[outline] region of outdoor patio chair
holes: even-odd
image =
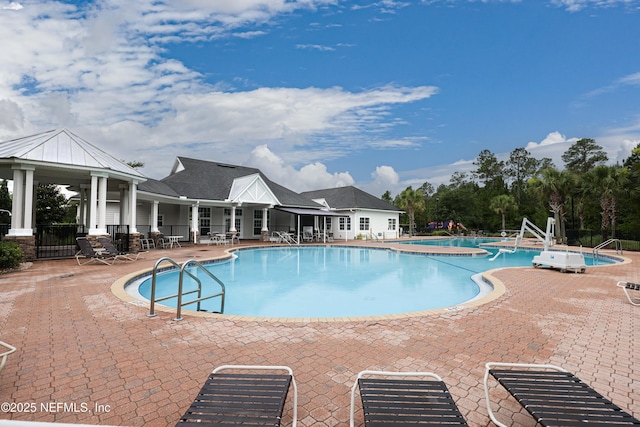
[[[107,254],[112,256],[115,261],[120,260],[124,260],[133,261],[137,260],[141,253],[141,252],[134,254],[123,252],[118,250],[110,239],[103,237],[98,237],[97,239],[100,244],[105,250]]]
[[[543,426],[582,426],[586,425],[611,426],[640,426],[640,421],[624,411],[569,372],[559,367],[552,365],[506,363],[491,362],[486,364],[484,383],[487,410],[491,419],[497,426],[506,427],[506,425],[497,420],[491,408],[488,384],[489,375],[494,378]]]
[[[297,388],[292,370],[285,366],[259,366],[237,365],[222,365],[213,370],[192,404],[175,426],[198,425],[219,425],[280,426],[284,407],[290,385],[293,385],[293,412],[292,427],[297,425]],[[259,372],[254,371],[284,371],[287,373]],[[224,370],[234,371],[229,373],[219,373]]]
[[[620,281],[616,283],[618,287],[622,288],[630,303],[635,306],[640,306],[640,284],[629,282]]]
[[[99,262],[108,265],[112,265],[115,261],[113,256],[105,252],[96,251],[93,247],[91,243],[86,237],[77,237],[76,240],[79,250],[75,255],[75,257],[79,265],[85,265],[90,263]],[[87,260],[81,263],[81,258]]]
[[[429,372],[399,372],[365,371],[359,373],[351,391],[350,427],[354,427],[355,401],[356,391],[359,387],[363,408],[365,427],[372,427],[398,425],[411,426],[415,425],[454,426],[468,426],[457,407],[443,380],[436,374]],[[420,379],[412,380],[405,377],[429,377],[431,380]]]
[[[153,238],[142,235],[140,240],[142,249],[145,250],[149,250],[152,248],[156,249],[155,248],[155,241]]]
[[[6,364],[9,355],[16,351],[16,348],[2,341],[0,341],[0,347],[4,347],[6,349],[0,353],[0,372],[1,372]]]

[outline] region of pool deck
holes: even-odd
[[[34,262],[29,268],[0,275],[0,339],[18,348],[0,374],[0,400],[23,412],[0,412],[0,420],[10,419],[66,423],[135,426],[173,426],[192,401],[212,369],[222,364],[287,365],[294,370],[299,392],[298,426],[348,426],[350,390],[358,372],[365,369],[397,371],[433,371],[442,377],[470,426],[491,426],[486,410],[482,382],[486,361],[556,364],[567,369],[634,416],[640,419],[640,307],[633,307],[615,284],[619,280],[640,282],[640,253],[624,252],[624,264],[588,268],[585,275],[525,267],[492,271],[491,276],[505,286],[503,294],[480,305],[411,316],[391,316],[365,320],[315,321],[246,320],[221,316],[192,316],[185,313],[182,321],[174,322],[175,312],[160,311],[157,317],[147,318],[148,308],[119,298],[110,290],[120,277],[151,267],[159,257],[168,256],[180,262],[221,256],[231,247],[198,245],[169,250],[153,250],[134,262],[124,262],[111,266],[95,264],[78,266],[74,259]],[[535,426],[531,417],[501,389],[494,389],[492,395],[498,418],[513,426]],[[465,252],[465,248],[399,247],[414,251]],[[290,397],[285,408],[284,426],[291,425]],[[361,410],[357,410],[356,425],[363,426]],[[358,242],[379,247],[382,243]]]

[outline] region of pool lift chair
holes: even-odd
[[[523,219],[519,235],[516,237],[514,249],[509,249],[501,248],[491,260],[495,260],[501,253],[515,253],[518,249],[523,239],[526,232],[533,234],[537,239],[543,243],[543,251],[533,257],[532,264],[534,268],[542,267],[546,267],[558,269],[562,272],[571,271],[583,273],[586,271],[586,265],[583,253],[564,251],[555,251],[549,249],[554,246],[553,238],[555,227],[555,219],[550,216],[547,220],[546,232],[544,232],[534,224],[526,218]]]
[[[493,377],[501,385],[535,418],[536,422],[543,426],[596,426],[623,427],[640,426],[640,421],[616,405],[571,373],[560,367],[551,365],[510,363],[490,362],[485,365],[484,385],[486,404],[490,419],[499,427],[508,427],[497,419],[491,407],[489,388],[489,378]]]
[[[282,366],[223,365],[214,369],[207,379],[204,385],[191,405],[177,423],[176,427],[191,425],[230,425],[259,427],[260,426],[281,426],[282,416],[289,389],[293,387],[293,402],[292,427],[296,427],[297,421],[297,387],[291,368]],[[220,371],[232,371],[227,374]]]
[[[615,285],[622,289],[627,297],[630,303],[635,306],[640,306],[640,284],[630,282],[620,281]]]
[[[354,427],[355,409],[355,394],[359,388],[362,402],[365,427],[378,427],[395,425],[412,426],[416,425],[435,426],[464,426],[468,425],[457,407],[446,385],[438,375],[430,372],[401,372],[369,371],[365,370],[359,373],[351,391],[350,422],[350,427]],[[418,379],[410,379],[406,377],[423,377]]]

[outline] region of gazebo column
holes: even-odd
[[[107,183],[107,174],[94,173],[91,177],[91,198],[90,202],[91,208],[90,216],[89,235],[106,235],[107,233],[106,227]]]
[[[33,197],[34,191],[34,167],[29,165],[16,165],[12,167],[13,169],[13,191],[12,204],[11,227],[3,240],[13,241],[19,245],[26,260],[32,260],[36,258],[35,238],[32,226],[32,221],[34,209]]]

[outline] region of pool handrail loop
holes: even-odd
[[[181,265],[169,257],[163,257],[156,262],[152,271],[152,280],[150,298],[150,311],[148,317],[155,317],[155,303],[177,297],[177,311],[175,320],[182,320],[181,313],[183,306],[195,303],[197,303],[197,310],[200,311],[200,302],[204,300],[220,296],[221,298],[221,304],[220,313],[224,313],[225,293],[225,286],[223,282],[196,260],[190,259]],[[159,298],[155,298],[157,272],[161,264],[166,261],[171,264],[180,271],[178,287],[178,291],[175,295],[170,295]],[[199,268],[220,285],[221,291],[215,294],[202,297],[202,284],[199,278],[187,269],[191,264]],[[183,277],[185,273],[198,283],[197,289],[185,292],[183,292]],[[198,296],[196,299],[182,303],[182,296],[197,292]]]
[[[150,311],[148,317],[156,317],[155,308],[155,301],[161,301],[167,298],[161,298],[157,300],[155,298],[156,282],[157,272],[160,265],[161,264],[166,261],[173,265],[175,268],[180,269],[180,264],[168,257],[163,257],[158,259],[154,265],[152,272],[152,280],[150,298]]]
[[[199,262],[193,259],[191,259],[182,264],[180,271],[177,299],[177,307],[176,318],[173,320],[182,320],[181,313],[183,306],[197,303],[197,311],[200,311],[200,302],[204,300],[220,296],[221,298],[221,304],[220,313],[224,313],[225,291],[225,284]],[[198,277],[185,268],[192,266],[190,265],[196,266],[221,286],[221,292],[203,297],[202,298],[201,291],[202,284]],[[183,282],[183,278],[185,273],[187,274],[199,284],[197,290],[184,293],[182,292]],[[187,302],[182,303],[182,296],[194,292],[198,292],[198,298]]]

